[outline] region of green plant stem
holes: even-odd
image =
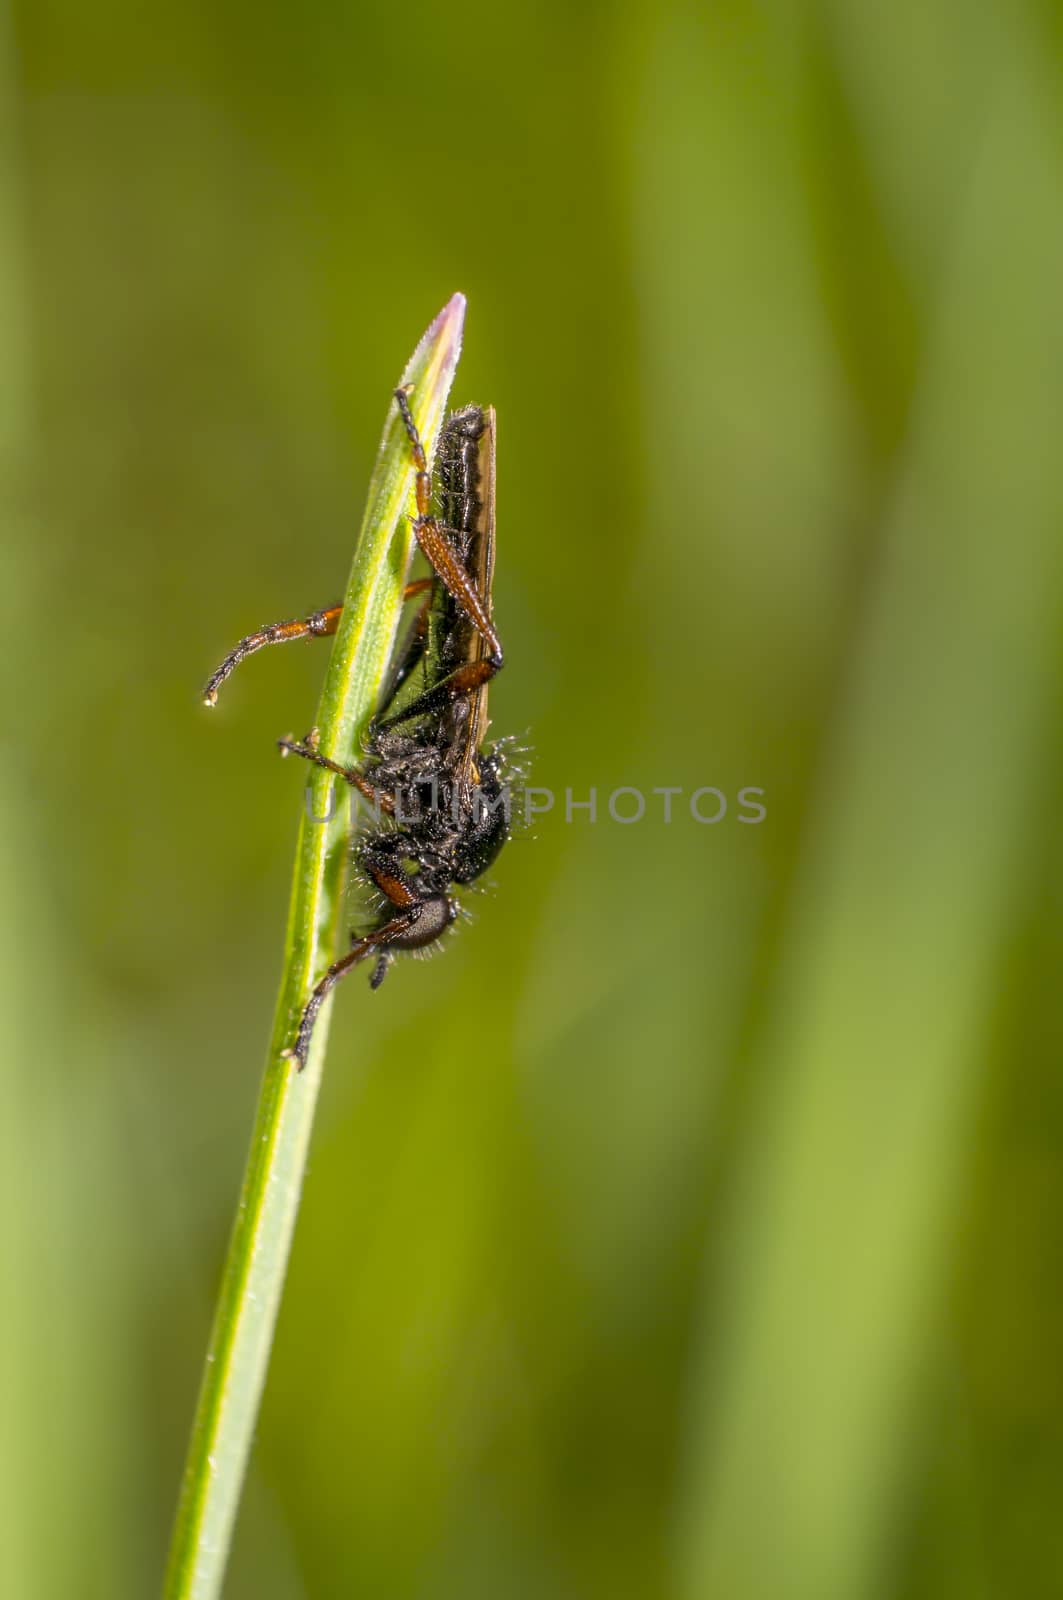
[[[298,1205],[326,1044],[331,1004],[327,1001],[318,1019],[304,1072],[283,1057],[314,982],[332,959],[346,874],[346,788],[329,773],[312,767],[299,830],[280,993],[240,1201],[227,1257],[182,1487],[164,1590],[165,1600],[213,1600],[220,1592],[268,1361]],[[339,761],[348,761],[376,701],[393,645],[410,553],[409,522],[414,476],[408,441],[392,404],[369,491],[368,502],[316,723],[323,753]],[[434,449],[460,351],[465,301],[456,294],[426,331],[400,381],[413,385],[410,404],[430,456]]]

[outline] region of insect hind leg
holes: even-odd
[[[220,687],[243,660],[266,646],[306,638],[331,636],[337,631],[343,608],[340,604],[313,612],[303,618],[270,624],[246,636],[238,642],[211,676],[203,691],[204,704],[211,708],[216,705]]]

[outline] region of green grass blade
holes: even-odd
[[[239,1207],[229,1249],[181,1493],[164,1592],[167,1600],[210,1600],[219,1594],[273,1336],[300,1193],[327,1038],[330,1003],[321,1012],[304,1072],[282,1057],[314,981],[332,959],[346,871],[345,794],[333,794],[339,780],[314,767],[309,776],[310,807],[302,807],[280,993]],[[373,709],[393,644],[412,539],[406,514],[411,507],[415,476],[408,443],[395,406],[391,406],[369,492],[368,502],[316,723],[323,753],[348,760],[358,733]],[[401,377],[413,387],[410,404],[430,456],[434,448],[460,352],[465,302],[456,294],[428,329]]]

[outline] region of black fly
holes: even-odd
[[[432,575],[407,585],[404,598],[423,597],[396,657],[365,740],[366,763],[347,768],[319,754],[314,737],[279,740],[280,748],[334,772],[372,802],[378,820],[355,847],[359,868],[380,898],[376,925],[352,939],[351,949],[320,978],[304,1010],[293,1046],[286,1053],[304,1066],[319,1008],[336,982],[363,960],[375,955],[370,987],[380,986],[397,951],[422,950],[442,937],[460,912],[452,888],[472,882],[490,866],[509,836],[509,800],[501,750],[486,748],[488,681],[503,666],[503,650],[491,616],[495,541],[495,421],[493,409],[469,406],[447,415],[440,434],[435,470],[439,516],[432,515],[433,483],[404,388],[395,396],[417,466],[415,535]],[[270,625],[240,642],[213,675],[205,690],[206,703],[214,705],[220,685],[243,658],[270,643],[335,633],[342,609],[337,605],[299,620]]]

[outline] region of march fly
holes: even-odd
[[[453,926],[462,909],[454,891],[480,877],[498,856],[510,829],[509,776],[505,741],[487,746],[489,681],[503,666],[503,649],[491,614],[495,550],[495,412],[473,404],[447,414],[440,432],[433,479],[404,387],[394,394],[416,468],[416,507],[412,531],[430,569],[428,576],[407,584],[403,597],[418,604],[389,670],[377,709],[363,741],[363,761],[345,766],[320,753],[315,735],[277,741],[283,754],[295,754],[339,776],[369,801],[374,820],[355,841],[355,865],[377,903],[370,927],[352,935],[351,948],[319,978],[305,1006],[294,1041],[285,1054],[304,1067],[316,1018],[328,993],[347,972],[372,957],[371,988],[379,988],[398,952],[426,952]],[[296,620],[270,625],[242,639],[209,680],[203,696],[213,706],[220,686],[240,661],[270,643],[335,634],[343,608],[335,605]]]

